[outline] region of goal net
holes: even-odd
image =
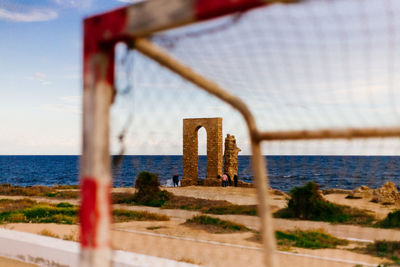
[[[400,19],[394,15],[400,8],[400,2],[393,0],[380,1],[338,0],[270,1],[147,0],[85,20],[83,147],[81,170],[82,204],[81,213],[83,262],[107,264],[111,258],[110,239],[114,248],[173,260],[172,265],[189,264],[212,266],[375,266],[382,263],[399,264],[400,236],[400,213],[396,212],[400,205],[399,182],[400,117],[398,84],[400,55],[396,49],[400,44]],[[144,171],[156,174],[163,190],[168,192],[167,198],[151,207],[128,199],[137,178]],[[108,214],[113,207],[164,215],[169,221],[148,219],[112,224]],[[231,174],[227,187],[223,187],[223,173]],[[180,187],[174,188],[173,175],[178,175]],[[231,154],[232,134],[238,150]],[[226,169],[232,156],[237,161],[231,169]],[[112,207],[108,197],[111,185],[113,194]],[[239,177],[236,188],[233,175]]]

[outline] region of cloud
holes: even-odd
[[[52,0],[53,2],[62,7],[69,8],[90,8],[92,5],[93,0]]]
[[[60,103],[54,103],[42,105],[40,108],[43,110],[47,111],[56,112],[66,113],[79,114],[81,113],[81,96],[64,96],[60,98],[59,97]]]
[[[65,96],[61,97],[62,101],[67,104],[78,105],[82,102],[81,101],[82,97],[79,95],[77,96]]]
[[[0,8],[0,20],[12,21],[17,22],[32,22],[45,21],[52,20],[58,17],[58,13],[56,11],[49,9],[34,9],[27,11],[24,12],[20,11],[13,11],[2,8]]]
[[[143,2],[143,0],[116,0],[117,2],[128,3],[132,3]]]
[[[48,79],[47,75],[43,73],[39,72],[35,72],[37,73],[34,73],[34,75],[26,77],[27,80],[38,81],[43,85],[47,85],[51,84],[51,83]]]

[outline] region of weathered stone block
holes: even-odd
[[[400,201],[400,195],[394,183],[390,181],[384,184],[381,188],[378,188],[373,191],[372,201],[383,204],[388,205],[396,204],[396,203]]]
[[[238,153],[242,150],[237,147],[235,138],[233,135],[227,134],[227,136],[225,139],[224,163],[224,173],[228,174],[231,178],[233,180],[234,175],[238,173]]]
[[[211,178],[207,178],[206,180],[205,178],[203,185],[208,186],[213,186],[218,187],[222,186],[222,182],[221,179]]]

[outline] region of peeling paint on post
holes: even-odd
[[[100,267],[111,267],[111,211],[110,192],[112,181],[110,166],[109,137],[109,131],[110,107],[113,101],[114,93],[114,55],[115,35],[119,35],[125,24],[125,9],[119,9],[104,15],[91,17],[85,20],[84,25],[83,100],[83,130],[82,153],[80,170],[82,199],[80,212],[81,232],[81,249],[80,266],[85,267],[93,266]]]

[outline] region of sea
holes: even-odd
[[[301,186],[310,180],[319,184],[321,188],[332,188],[353,189],[358,186],[365,185],[374,188],[382,186],[387,181],[393,181],[399,188],[400,184],[400,156],[282,156],[266,156],[267,167],[270,187],[287,192],[296,186]],[[23,186],[42,185],[50,186],[57,185],[70,185],[79,183],[79,156],[16,156],[0,156],[0,183]],[[177,174],[182,178],[182,156],[161,155],[157,156],[136,156],[124,156],[121,164],[113,167],[113,186],[118,187],[126,187],[133,186],[136,176],[142,171],[148,171],[157,174],[162,185],[172,186],[172,175]],[[238,179],[249,183],[253,183],[253,175],[251,167],[251,156],[238,156]],[[205,179],[207,156],[199,156],[199,166],[198,171],[199,179]]]

